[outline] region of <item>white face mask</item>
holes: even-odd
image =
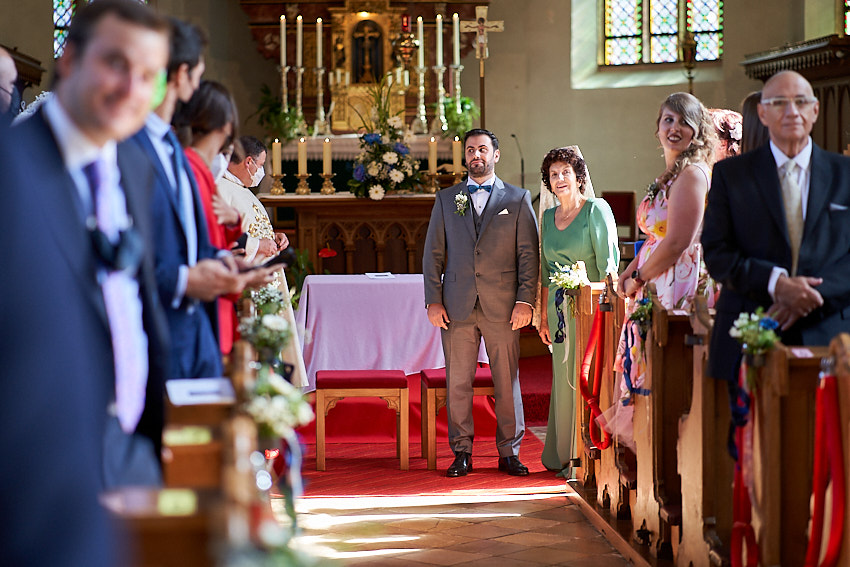
[[[265,174],[264,167],[258,166],[257,171],[253,174],[252,179],[252,187],[258,186],[260,182],[263,178]]]
[[[228,157],[223,154],[219,153],[214,158],[210,168],[212,174],[215,182],[222,178],[227,168],[229,161]]]

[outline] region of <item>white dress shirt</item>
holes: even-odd
[[[477,183],[470,177],[468,177],[467,186],[471,196],[473,204],[475,208],[476,214],[480,217],[484,210],[492,192],[492,187],[491,192],[483,191],[475,191],[469,186],[487,185],[494,186],[496,178],[494,173],[488,180],[482,183]]]

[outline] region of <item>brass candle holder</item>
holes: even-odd
[[[331,180],[336,174],[330,173],[322,173],[321,176],[324,180],[321,188],[321,194],[329,195],[335,193],[335,188]]]
[[[307,183],[307,180],[310,176],[310,174],[298,174],[297,177],[299,180],[295,192],[298,195],[307,195],[311,193],[310,189]]]
[[[282,179],[286,174],[280,174],[278,175],[270,175],[274,180],[273,184],[270,189],[270,194],[275,195],[281,195],[285,194],[285,189],[282,183]]]
[[[436,173],[432,173],[428,172],[430,173],[426,173],[427,181],[425,188],[426,192],[431,193],[436,193],[439,188],[439,185],[437,180],[438,176]]]

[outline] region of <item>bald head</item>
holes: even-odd
[[[819,112],[819,104],[814,95],[811,84],[801,75],[793,71],[782,71],[772,76],[764,85],[758,109],[759,118],[768,129],[771,140],[789,157],[793,157],[807,145],[810,134]]]
[[[9,53],[0,46],[0,114],[7,113],[12,102],[14,85],[17,78],[17,70],[13,59]]]

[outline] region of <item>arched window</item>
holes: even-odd
[[[850,35],[850,0],[844,0],[844,11],[843,9],[844,17],[844,27],[845,35]]]
[[[53,42],[54,59],[59,58],[63,54],[69,26],[77,7],[89,2],[91,0],[52,0],[53,4],[53,23],[54,27]],[[140,2],[149,3],[147,0],[139,0]]]
[[[599,60],[600,64],[610,66],[646,63],[665,63],[679,61],[679,40],[688,31],[693,34],[697,44],[696,61],[718,60],[722,57],[723,37],[723,0],[603,0],[604,8],[601,13],[603,37]],[[850,0],[844,0],[849,6]]]

